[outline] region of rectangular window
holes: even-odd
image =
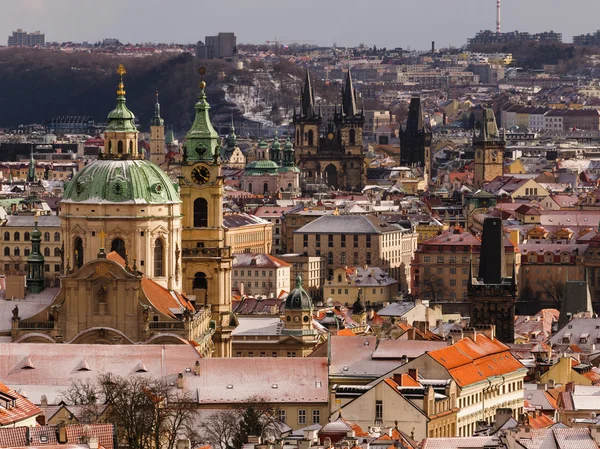
[[[298,424],[306,424],[306,411],[307,410],[302,409],[298,410]]]
[[[359,236],[358,235],[354,235],[353,238],[353,244],[354,248],[358,248],[358,242],[359,238],[358,238]]]
[[[330,234],[328,237],[328,247],[330,247],[330,248],[334,246],[333,237],[334,236]]]
[[[46,272],[49,272],[50,270],[50,266],[49,264],[45,264],[44,267]]]
[[[282,423],[286,423],[286,410],[281,409],[279,410],[278,411],[278,420]]]
[[[450,286],[456,286],[456,279],[450,279]]]
[[[381,400],[376,400],[375,418],[377,421],[381,421],[383,418],[383,405]]]
[[[265,277],[266,275],[266,271],[263,270],[262,273],[262,277]]]
[[[240,276],[244,276],[244,270],[241,270],[240,272]]]
[[[346,235],[341,235],[341,246],[343,249],[346,245]]]
[[[443,274],[443,269],[444,271],[443,267],[438,267],[437,270],[437,274],[439,275]]]
[[[312,414],[312,424],[319,424],[320,422],[320,410],[313,409]]]
[[[308,234],[304,234],[303,237],[303,246],[308,246]]]
[[[242,352],[238,351],[237,353],[236,351],[236,357],[242,357]]]
[[[431,257],[429,256],[424,256],[423,258],[423,262],[426,263],[430,263],[431,261]]]
[[[272,351],[272,357],[276,357],[274,358],[278,357],[278,353],[274,351],[273,353]]]
[[[444,256],[438,256],[437,259],[437,263],[444,263]]]
[[[345,252],[341,252],[340,255],[340,261],[341,265],[345,265],[346,263],[346,254]]]
[[[369,265],[372,263],[371,254],[372,253],[368,252],[366,254],[366,264]]]
[[[358,252],[354,252],[353,257],[353,263],[354,265],[358,265],[359,261],[359,254]]]
[[[371,247],[371,235],[367,235],[366,238],[366,247],[369,248]]]
[[[321,238],[320,234],[317,234],[315,237],[316,247],[320,247],[320,236]]]
[[[449,270],[450,270],[450,274],[455,275],[456,273],[456,268],[454,267],[450,267]]]
[[[347,295],[348,295],[348,289],[346,289],[348,288],[344,289],[344,294]]]
[[[56,272],[60,272],[60,266],[59,264],[55,264],[54,267],[54,271]]]
[[[248,357],[254,357],[254,353],[252,352],[248,352]]]

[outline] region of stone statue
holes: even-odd
[[[12,321],[18,321],[20,320],[19,315],[19,310],[18,305],[14,305],[16,306],[12,309],[12,316],[13,314]]]

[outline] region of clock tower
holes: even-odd
[[[483,116],[480,122],[476,122],[475,134],[473,138],[473,142],[475,155],[474,166],[474,186],[478,189],[482,188],[484,184],[503,174],[505,142],[500,136],[494,113],[492,109],[486,108],[483,112]]]
[[[225,238],[223,224],[223,179],[219,162],[220,140],[210,121],[209,112],[210,107],[205,92],[206,84],[202,79],[198,100],[195,106],[196,113],[194,122],[186,137],[183,149],[182,172],[180,179],[180,191],[183,204],[182,243],[183,288],[187,295],[196,295],[196,302],[210,306],[215,333],[213,337],[216,357],[231,357],[231,333],[236,322],[232,315],[231,296],[231,271],[232,265],[231,248],[225,245]],[[205,71],[202,67],[199,74],[204,75]]]

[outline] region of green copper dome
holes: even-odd
[[[302,276],[296,276],[295,289],[290,292],[287,296],[285,306],[285,310],[313,310],[312,301],[310,295],[303,289],[302,280]]]
[[[200,92],[197,103],[195,105],[196,115],[191,128],[186,135],[185,150],[187,153],[187,159],[192,162],[199,161],[213,161],[215,152],[219,153],[221,145],[219,136],[213,127],[210,119],[209,112],[210,108],[205,91],[206,84],[203,80],[200,84]]]
[[[256,176],[264,174],[276,174],[279,167],[278,164],[273,161],[266,159],[259,159],[261,160],[254,161],[250,163],[246,166],[246,174],[249,175]]]
[[[66,185],[62,202],[83,203],[95,204],[100,203],[119,203],[152,204],[179,203],[180,199],[177,185],[173,183],[166,173],[155,164],[147,160],[126,159],[124,160],[98,160],[80,170]]]

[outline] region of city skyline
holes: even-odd
[[[434,40],[437,47],[462,46],[479,30],[495,29],[496,12],[495,1],[458,0],[452,3],[441,0],[431,0],[425,9],[421,3],[410,3],[387,0],[375,0],[368,3],[371,13],[365,14],[364,5],[355,0],[349,0],[343,3],[311,0],[296,3],[271,0],[233,0],[208,6],[187,0],[173,0],[166,11],[164,3],[158,0],[130,0],[126,2],[106,0],[101,8],[91,0],[62,0],[63,8],[57,8],[45,0],[24,0],[3,5],[0,20],[0,30],[6,36],[19,27],[30,32],[39,30],[45,33],[47,41],[95,42],[107,38],[117,38],[125,43],[155,42],[176,43],[195,43],[208,35],[229,31],[236,33],[239,43],[260,44],[274,39],[321,45],[355,46],[361,44],[387,48],[399,47],[426,50]],[[563,34],[563,42],[571,42],[573,35],[595,32],[598,27],[595,18],[600,12],[600,4],[593,0],[578,0],[578,6],[589,13],[580,15],[577,21],[564,22],[565,14],[572,13],[573,7],[560,0],[529,0],[525,2],[505,0],[502,5],[502,31],[520,30],[532,33],[553,30]],[[454,24],[448,20],[453,14]]]

